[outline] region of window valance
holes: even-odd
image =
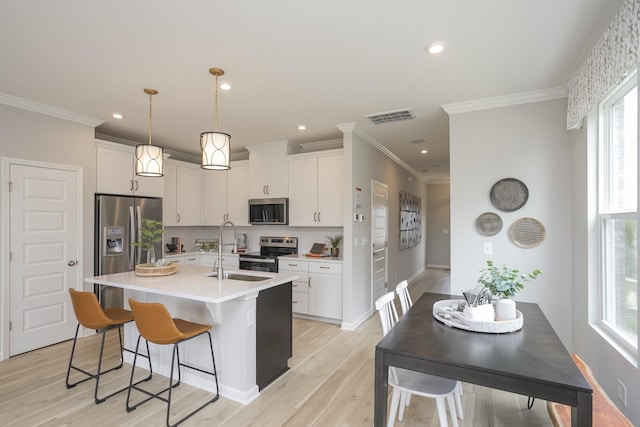
[[[640,58],[640,0],[627,0],[623,5],[601,38],[572,79],[569,85],[567,120],[567,129],[577,129],[581,127],[582,120],[595,105],[600,102],[606,93],[614,86],[620,83],[624,78],[626,73],[636,65]]]

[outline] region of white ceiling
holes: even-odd
[[[213,129],[215,79],[207,71],[212,67],[224,68],[226,75],[219,80],[231,83],[233,90],[219,94],[219,130],[232,134],[232,153],[244,152],[244,146],[283,140],[301,143],[338,139],[343,135],[335,125],[354,122],[428,181],[449,177],[448,120],[440,105],[562,87],[624,0],[446,0],[328,0],[318,1],[120,0],[98,1],[76,0],[2,0],[0,18],[0,92],[106,121],[95,132],[137,142],[148,142],[148,98],[142,88],[154,88],[160,92],[153,99],[153,143],[191,155],[198,154],[200,132]],[[417,119],[373,126],[364,115],[406,108],[412,108]],[[426,54],[425,45],[437,40],[446,42],[446,51],[438,56]],[[110,116],[117,111],[126,116],[119,122]],[[306,124],[307,131],[297,131],[298,124]],[[422,148],[429,150],[427,155],[418,154]]]

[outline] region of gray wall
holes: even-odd
[[[451,271],[452,293],[456,294],[476,286],[478,273],[489,259],[500,265],[505,263],[526,272],[538,268],[543,274],[516,296],[514,300],[538,303],[567,348],[571,349],[572,333],[571,210],[571,165],[569,133],[566,129],[566,99],[561,99],[450,115],[451,190]],[[501,212],[494,208],[489,199],[490,189],[496,181],[509,177],[517,178],[528,186],[529,198],[525,206],[515,212]],[[508,236],[508,229],[514,221],[524,217],[536,218],[545,228],[546,236],[542,244],[534,248],[524,249],[513,244]],[[503,230],[495,236],[485,237],[475,231],[475,219],[486,211],[497,212],[503,220]],[[483,242],[493,243],[493,256],[484,256]]]
[[[371,288],[371,179],[388,185],[389,218],[388,235],[388,286],[392,291],[400,280],[408,279],[422,272],[426,264],[426,242],[429,238],[426,234],[427,185],[403,168],[369,142],[368,137],[362,131],[344,132],[345,170],[345,262],[343,269],[343,285],[345,289],[343,305],[344,316],[343,325],[353,325],[367,318],[373,307]],[[421,198],[423,215],[421,244],[403,251],[399,250],[399,191],[405,191]],[[362,208],[356,212],[365,214],[365,222],[353,222],[355,187],[362,188]],[[363,236],[367,236],[368,244],[364,246],[360,244],[355,248],[353,243],[356,236],[360,242]]]
[[[597,150],[596,127],[597,117],[594,113],[589,116],[589,123],[587,127],[571,132],[572,178],[573,259],[572,263],[573,281],[573,350],[590,366],[600,385],[604,388],[615,403],[635,425],[640,425],[640,406],[635,403],[640,395],[640,373],[634,363],[621,355],[597,330],[597,321],[598,273],[599,255],[596,194],[593,190],[597,185]],[[623,406],[617,396],[618,379],[627,387],[627,407]],[[587,138],[588,133],[593,137]],[[590,316],[589,311],[595,315]]]
[[[84,246],[82,250],[83,262],[82,269],[84,277],[93,275],[93,225],[94,195],[96,187],[96,151],[94,139],[95,131],[93,127],[79,124],[64,120],[0,104],[0,156],[66,165],[78,166],[83,168],[83,221]]]
[[[427,247],[427,266],[432,267],[441,267],[446,268],[450,267],[451,258],[450,255],[451,250],[450,245],[450,187],[449,183],[444,184],[430,184],[427,186],[428,190],[427,215],[427,232],[428,238],[426,243]]]

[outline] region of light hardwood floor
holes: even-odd
[[[373,422],[374,349],[382,334],[378,315],[373,315],[355,331],[343,331],[336,325],[294,318],[294,354],[289,364],[290,370],[265,389],[257,399],[247,406],[222,398],[185,422],[185,426],[335,426],[371,426]],[[93,401],[93,382],[89,381],[68,390],[64,383],[71,345],[69,341],[11,358],[0,363],[0,426],[163,426],[166,405],[159,401],[150,401],[129,414],[125,409],[126,391],[97,406]],[[537,400],[531,410],[527,409],[527,397],[471,385],[465,383],[463,399],[465,419],[461,426],[551,426],[544,401]],[[396,426],[439,426],[433,400],[414,396],[402,422],[396,422]],[[449,273],[440,269],[429,269],[409,285],[414,300],[424,291],[449,293]],[[197,405],[206,397],[202,391],[183,383],[174,392],[173,416],[178,416],[193,405]],[[81,339],[77,355],[88,370],[94,369],[98,348],[98,335]],[[104,391],[127,384],[130,364],[107,375],[103,379]],[[166,379],[157,375],[147,385],[164,387]],[[117,335],[113,334],[110,340],[111,348],[117,348]],[[112,363],[118,358],[116,351],[110,353]]]

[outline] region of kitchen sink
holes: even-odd
[[[257,276],[237,273],[223,273],[223,279],[233,280],[246,281],[260,281],[269,280],[271,277]],[[213,273],[209,277],[218,279],[218,273]]]

